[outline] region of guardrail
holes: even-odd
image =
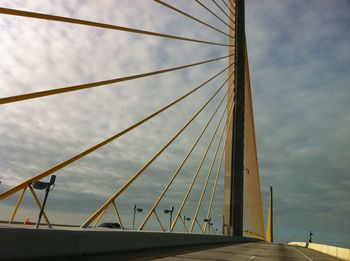
[[[1,260],[27,260],[38,259],[45,260],[53,258],[65,258],[82,257],[90,255],[109,254],[116,254],[126,251],[134,251],[167,248],[193,246],[197,245],[246,242],[252,242],[256,240],[249,238],[235,238],[230,236],[197,234],[179,233],[127,231],[108,229],[90,229],[70,228],[50,229],[44,228],[36,229],[25,227],[3,227],[0,232]]]
[[[293,245],[307,248],[315,250],[335,257],[342,260],[350,261],[350,249],[342,248],[334,246],[331,246],[313,243],[297,242],[290,242],[289,245]]]

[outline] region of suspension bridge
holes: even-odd
[[[176,2],[155,0],[148,3],[158,5],[216,33],[225,37],[223,42],[164,33],[68,17],[0,7],[0,15],[4,16],[74,25],[78,27],[118,31],[134,35],[176,41],[179,45],[183,42],[199,45],[225,48],[227,54],[172,67],[96,81],[9,96],[0,98],[1,108],[52,96],[58,96],[100,88],[113,88],[117,84],[170,74],[176,72],[225,61],[227,65],[221,68],[218,64],[216,74],[204,75],[200,84],[191,87],[174,99],[126,127],[95,143],[85,140],[87,149],[80,151],[62,161],[23,180],[1,192],[0,198],[2,202],[17,198],[10,215],[0,229],[1,253],[7,258],[39,258],[63,257],[77,259],[84,257],[98,260],[118,257],[127,260],[133,258],[166,259],[234,260],[254,259],[267,260],[313,260],[333,260],[332,258],[308,249],[291,246],[268,244],[273,242],[273,222],[272,187],[270,194],[270,202],[266,232],[264,225],[258,161],[257,154],[247,46],[245,32],[244,1],[238,0],[195,0],[196,7],[201,9],[221,24],[220,28],[176,6]],[[50,192],[65,173],[61,171],[137,130],[141,130],[145,124],[152,124],[153,120],[189,99],[196,99],[196,94],[209,86],[206,99],[198,108],[197,103],[182,119],[185,123],[168,134],[168,138],[149,159],[124,182],[113,191],[108,191],[109,196],[96,209],[92,209],[80,226],[59,225],[51,223],[47,208],[50,204]],[[176,166],[162,184],[154,177],[157,187],[153,190],[151,206],[147,209],[135,204],[127,217],[120,212],[120,199],[132,186],[142,190],[142,177],[149,174],[148,170],[195,123],[199,126],[188,141],[188,145],[180,160],[172,163]],[[31,196],[38,208],[38,219],[23,226],[23,220],[16,220],[24,198]],[[160,206],[182,175],[187,175],[187,183],[182,183],[182,193],[172,207],[164,209]],[[221,212],[213,211],[220,191],[224,195]],[[193,163],[195,168],[185,170],[195,153],[199,160]],[[162,221],[162,213],[170,216],[169,224]],[[37,190],[44,190],[44,200],[40,200]],[[135,218],[139,212],[146,213],[141,221]],[[213,220],[220,220],[219,229],[213,227]],[[2,180],[2,186],[6,185],[6,180]],[[199,195],[191,197],[195,192]],[[187,211],[189,205],[192,212]],[[201,146],[205,149],[197,150]]]

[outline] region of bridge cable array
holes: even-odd
[[[234,36],[232,36],[221,30],[216,28],[217,27],[212,26],[209,24],[187,13],[180,10],[181,9],[175,8],[175,7],[160,0],[152,0],[162,5],[179,13],[189,18],[206,26],[214,30],[227,36],[231,38],[234,38]]]
[[[122,31],[131,33],[148,35],[158,37],[186,41],[205,44],[221,46],[226,47],[233,47],[227,44],[226,44],[196,39],[179,36],[149,31],[132,28],[115,25],[109,24],[100,23],[86,20],[65,17],[45,14],[44,13],[32,12],[6,8],[0,8],[0,14],[3,14],[17,16],[28,17],[38,19],[54,21],[59,22],[82,25],[108,29]]]
[[[232,30],[234,31],[235,29],[233,28],[226,22],[210,9],[199,0],[195,0],[196,2],[197,3],[207,11],[215,17],[224,24]]]
[[[223,3],[226,7],[229,12],[229,13],[233,15],[234,18],[235,16],[235,15],[234,11],[230,9],[225,0],[222,0]]]
[[[177,221],[180,216],[189,196],[198,177],[203,166],[203,164],[207,156],[216,135],[219,129],[219,125],[218,125],[213,134],[211,138],[208,146],[199,164],[191,182],[189,186],[182,202],[178,211],[176,215],[173,223],[171,227],[171,231],[173,231],[176,225]],[[196,216],[192,218],[192,223],[193,225],[196,221],[199,226],[199,228],[203,231],[198,223]],[[222,137],[225,131],[225,128],[223,128],[220,140],[218,144],[218,149],[220,144],[221,143]],[[227,120],[227,122],[229,118],[228,116]],[[230,113],[227,114],[230,115]],[[219,119],[222,120],[222,119],[223,118]],[[192,227],[191,230],[193,230]]]
[[[212,172],[214,165],[216,161],[217,155],[221,146],[221,144],[224,135],[227,130],[227,126],[231,123],[232,119],[232,115],[233,107],[232,105],[232,110],[230,110],[228,114],[227,121],[224,128],[222,130],[218,144],[211,162],[209,170],[200,196],[195,213],[192,219],[192,223],[191,225],[190,232],[194,232],[193,231],[195,223],[196,221],[198,225],[198,221],[197,218],[203,201],[204,195],[206,191]]]
[[[132,130],[158,115],[162,112],[168,109],[200,89],[208,83],[214,79],[227,70],[229,66],[226,67],[207,80],[198,86],[172,102],[153,113],[136,123],[121,131],[107,139],[72,157],[38,175],[33,177],[22,183],[16,186],[11,189],[0,194],[0,200],[5,198],[10,195],[24,188],[30,183],[41,179],[48,176],[53,173],[73,163],[100,148],[113,141]]]
[[[229,56],[225,56],[194,63],[181,66],[164,69],[151,72],[144,73],[112,79],[108,80],[89,83],[78,85],[71,86],[55,89],[44,91],[36,92],[25,94],[8,97],[0,98],[0,104],[3,104],[16,102],[31,99],[48,96],[59,94],[76,91],[86,89],[102,86],[105,86],[110,84],[122,82],[147,77],[178,70],[196,66],[227,58],[230,57]]]
[[[195,224],[198,224],[200,231],[206,233],[208,222],[201,226],[197,218],[200,210],[215,163],[218,157],[219,150],[224,142],[214,182],[206,217],[210,219],[214,199],[220,175],[222,171],[222,166],[226,144],[224,137],[233,118],[235,92],[234,79],[228,89],[222,97],[218,105],[201,131],[192,146],[171,177],[138,229],[142,231],[153,213],[164,232],[165,230],[156,211],[157,207],[201,139],[224,101],[228,100],[205,152],[204,153],[171,226],[169,231],[173,231],[179,218],[182,222],[187,231],[192,234]],[[231,74],[210,97],[172,137],[149,160],[146,164],[142,167],[128,180],[93,214],[80,227],[89,227],[93,221],[95,227],[106,212],[109,206],[112,206],[121,228],[125,229],[115,201],[134,181],[138,179],[151,164],[169,147],[218,95],[234,75],[234,63],[232,63],[193,89],[123,130],[47,170],[36,175],[0,194],[0,201],[22,190],[9,223],[13,221],[27,188],[31,191],[36,202],[40,208],[40,202],[31,185],[34,181],[38,181],[77,161],[126,134],[170,108],[199,90],[229,69]],[[6,8],[0,8],[0,14],[52,21],[113,30],[168,39],[234,48],[234,44],[227,44],[150,31],[86,20]],[[215,62],[223,59],[232,58],[233,54],[206,60],[174,67],[101,81],[93,82],[47,90],[0,98],[0,104],[6,104],[71,92],[103,86],[157,75]],[[212,158],[209,169],[190,228],[188,229],[181,215],[184,207],[201,170],[216,136],[220,128],[222,128],[219,140]],[[184,16],[232,39],[235,37],[202,20],[160,0],[153,1]],[[213,15],[234,32],[234,28],[200,1],[195,0],[197,4]],[[235,24],[231,18],[216,1],[212,0],[215,5]],[[226,2],[222,0],[223,4],[228,8],[229,12],[233,14]],[[44,218],[49,225],[50,223],[44,211]],[[221,124],[225,115],[227,119],[224,125]],[[235,5],[229,0],[231,6]]]
[[[99,210],[98,210],[87,220],[83,223],[82,227],[86,227],[94,220],[100,215],[103,214],[107,207],[117,198],[146,170],[151,164],[154,160],[158,158],[165,149],[169,147],[172,143],[190,124],[204,109],[215,97],[218,94],[228,81],[232,74],[231,74],[229,78],[226,79],[219,89],[214,92],[214,93],[206,103],[197,111],[179,131],[160,149],[146,164],[142,167],[117,191],[101,206]]]
[[[227,95],[227,93],[226,93],[221,100],[219,104],[214,111],[206,124],[203,128],[199,135],[190,149],[180,164],[163,190],[160,194],[152,207],[146,216],[139,228],[139,230],[142,230],[149,219],[151,217],[152,213],[156,214],[155,210],[163,197],[167,191],[170,187],[172,183],[175,179],[190,156],[196,147],[203,136],[208,127],[221,106]],[[227,111],[228,105],[229,104],[227,104],[224,111],[223,112],[219,122],[221,122],[222,119]]]
[[[221,10],[223,14],[225,14],[226,17],[234,23],[235,23],[235,21],[231,19],[233,18],[230,17],[230,15],[228,15],[225,11],[216,1],[217,0],[212,0],[213,3]]]

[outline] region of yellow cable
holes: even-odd
[[[214,30],[231,38],[235,38],[234,37],[219,29],[197,18],[183,11],[179,10],[179,9],[174,7],[169,4],[162,2],[164,1],[158,0],[152,0],[179,13],[189,18],[206,26]]]
[[[157,207],[163,197],[173,182],[184,165],[187,161],[187,160],[192,153],[208,127],[219,109],[225,99],[227,95],[228,91],[226,93],[221,100],[219,104],[212,114],[210,118],[202,130],[200,134],[197,138],[195,142],[190,149],[187,154],[182,161],[163,190],[160,194],[152,207],[141,224],[138,230],[142,230],[150,218],[153,212]],[[221,119],[224,116],[228,106],[228,104],[222,114]]]
[[[225,15],[226,16],[234,23],[234,22],[230,17],[222,8],[215,0],[212,0],[212,1]]]
[[[231,66],[229,65],[211,78],[189,92],[167,105],[163,107],[159,110],[153,113],[136,123],[132,125],[120,132],[99,143],[80,153],[72,157],[49,169],[37,175],[30,178],[16,186],[15,186],[0,194],[0,201],[8,197],[22,189],[32,183],[32,182],[40,180],[61,169],[75,162],[89,154],[106,145],[139,126],[151,119],[157,115],[171,107],[187,97],[201,88],[228,69]]]
[[[231,111],[230,111],[227,118],[228,120],[223,129],[219,139],[216,150],[213,156],[208,173],[207,177],[203,186],[200,198],[198,202],[196,210],[192,220],[192,223],[190,228],[190,232],[192,232],[194,228],[195,222],[197,219],[198,214],[201,207],[206,190],[208,184],[212,173],[212,170],[214,166],[217,156],[218,151],[219,151],[224,134],[225,134],[226,126],[228,126],[231,121]]]
[[[217,132],[220,126],[222,119],[223,118],[221,118],[213,134],[206,150],[199,165],[188,189],[182,202],[176,215],[172,225],[171,228],[171,232],[174,229],[180,214],[181,214],[183,208],[191,191],[196,180],[198,176],[203,164],[206,157],[213,142]],[[234,72],[231,74],[232,75]]]
[[[230,57],[231,55],[228,56],[220,57],[203,61],[176,67],[169,68],[150,72],[121,77],[118,78],[101,81],[83,84],[71,86],[48,90],[30,93],[19,95],[2,98],[0,98],[0,104],[4,104],[16,102],[31,99],[55,95],[70,92],[86,89],[122,82],[151,76],[169,72],[191,67],[223,59]]]
[[[117,191],[92,215],[80,226],[83,228],[85,228],[101,214],[109,205],[109,204],[122,194],[147,168],[151,165],[154,160],[158,158],[167,147],[184,131],[187,127],[203,110],[210,102],[220,91],[224,86],[229,79],[228,77],[223,84],[221,86],[211,97],[194,115],[161,149],[141,168]]]
[[[224,46],[226,47],[230,45],[225,44],[208,41],[190,38],[173,35],[160,33],[132,28],[125,27],[114,25],[95,22],[91,21],[72,18],[52,15],[41,13],[24,11],[20,10],[5,8],[0,8],[0,13],[8,15],[12,15],[16,16],[27,17],[38,19],[46,20],[76,24],[96,27],[115,30],[127,32],[132,33],[148,35],[159,37],[179,40],[200,43],[213,45]]]
[[[233,28],[220,17],[209,8],[201,2],[199,0],[195,0],[199,5],[203,7],[203,8],[214,16],[227,26],[231,29],[234,30]]]

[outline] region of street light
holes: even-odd
[[[45,182],[37,181],[33,182],[33,188],[40,190],[44,190],[45,188],[45,194],[42,206],[41,207],[38,218],[36,224],[35,229],[39,228],[41,218],[44,212],[44,210],[48,196],[49,192],[54,188],[55,184],[56,176],[54,175],[52,175],[49,182]]]
[[[222,234],[225,235],[225,228],[227,225],[223,223],[222,230]]]
[[[211,218],[204,218],[204,223],[205,221],[208,225],[209,235],[210,233],[210,227],[214,224],[212,223],[211,222]]]
[[[185,226],[186,221],[190,221],[192,219],[189,217],[184,216],[184,232],[186,232],[186,224]]]
[[[164,210],[164,214],[170,214],[170,220],[169,227],[169,231],[171,231],[172,218],[172,214],[174,210],[174,206],[172,206],[171,209],[166,209]]]
[[[210,233],[211,227],[215,235],[215,231],[213,229],[213,223],[211,222],[208,223],[209,229],[209,235]]]
[[[133,209],[133,231],[135,228],[135,220],[136,212],[141,212],[144,210],[141,208],[137,208],[136,204],[134,204]]]
[[[309,234],[309,243],[312,243],[312,238],[313,234],[310,229]]]

